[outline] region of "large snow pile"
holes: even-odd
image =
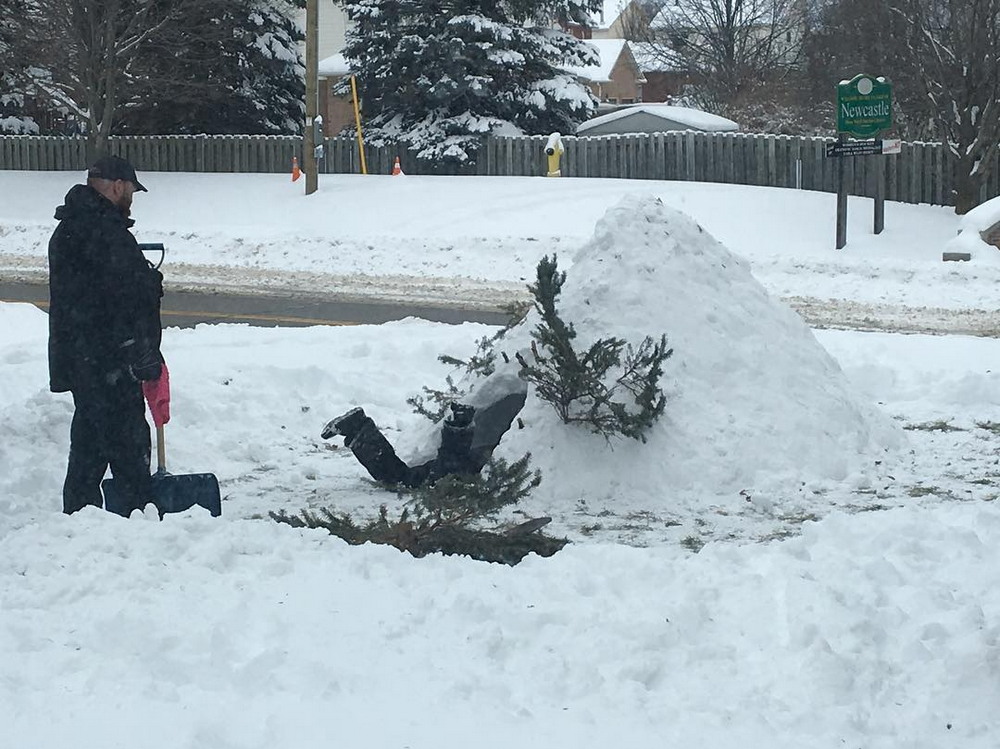
[[[662,496],[665,510],[686,498],[702,502],[709,495],[733,497],[743,490],[767,504],[818,481],[869,483],[886,457],[902,444],[902,432],[890,420],[856,395],[840,368],[797,314],[768,295],[751,273],[747,263],[730,252],[687,215],[664,205],[657,197],[628,196],[597,223],[595,237],[578,252],[556,305],[561,317],[577,328],[576,349],[583,350],[597,339],[615,335],[637,345],[644,336],[665,333],[675,354],[665,362],[661,383],[668,398],[665,414],[654,426],[645,445],[628,439],[609,443],[579,425],[563,425],[550,405],[531,392],[521,416],[526,428],[511,430],[501,443],[499,454],[514,457],[529,451],[546,479],[535,495],[540,509],[584,500],[628,506],[630,498]],[[503,343],[508,354],[528,345],[529,332],[539,320],[535,310]]]

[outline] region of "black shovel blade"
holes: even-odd
[[[161,519],[164,514],[182,512],[196,505],[205,508],[215,517],[221,516],[221,496],[217,478],[212,474],[197,474],[173,475],[162,472],[158,472],[151,476],[152,500],[159,512]],[[133,509],[118,490],[113,478],[102,481],[106,510],[127,517]]]

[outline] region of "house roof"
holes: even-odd
[[[642,72],[684,72],[688,67],[683,57],[667,45],[644,42],[631,42],[630,47],[637,64]]]
[[[584,134],[588,130],[606,123],[634,116],[639,113],[644,113],[686,125],[692,129],[711,132],[719,132],[736,131],[740,128],[737,123],[726,118],[691,108],[660,104],[641,104],[619,109],[610,113],[593,118],[579,125],[577,129],[577,134]]]
[[[577,67],[566,67],[566,71],[573,75],[594,83],[608,83],[611,79],[611,73],[628,42],[623,39],[591,39],[586,42],[597,48],[600,59],[600,63],[596,65]]]
[[[351,71],[348,62],[342,53],[337,53],[318,62],[318,75],[321,77],[335,77],[348,75]]]

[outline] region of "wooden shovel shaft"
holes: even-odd
[[[166,468],[165,463],[165,448],[164,429],[163,425],[158,425],[156,428],[157,446],[157,468],[158,472],[165,472]]]

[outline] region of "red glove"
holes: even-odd
[[[141,382],[142,390],[153,418],[154,425],[158,427],[170,421],[170,397],[169,374],[166,364],[162,363],[159,378]]]

